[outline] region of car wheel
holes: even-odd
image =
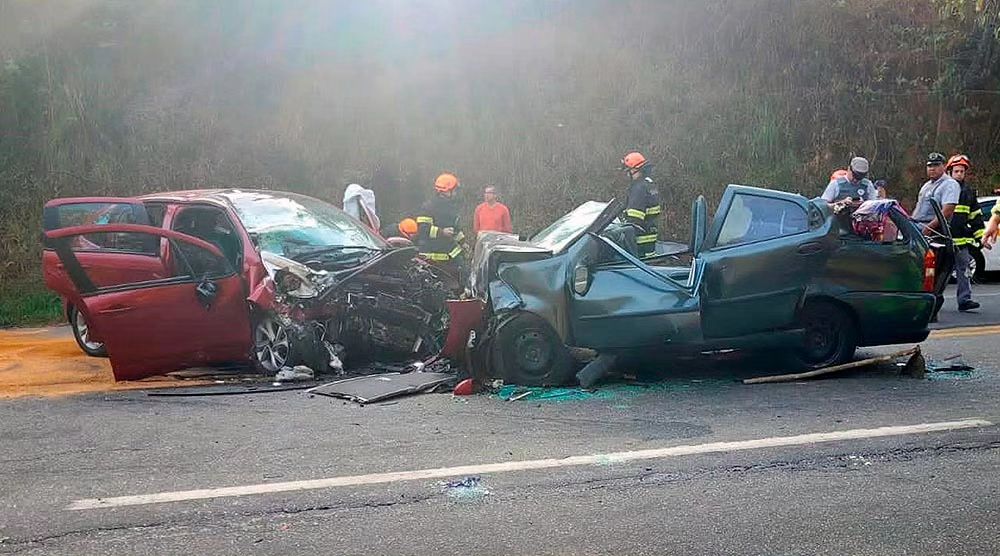
[[[986,276],[986,266],[984,256],[981,250],[977,249],[971,249],[972,258],[970,265],[970,274],[972,275],[974,283],[984,283],[987,281]]]
[[[254,347],[253,354],[255,364],[263,371],[269,373],[276,373],[284,367],[293,365],[295,356],[289,332],[283,323],[272,315],[263,315],[255,321],[253,332]]]
[[[107,357],[107,353],[105,345],[101,342],[95,341],[90,338],[90,333],[89,326],[84,315],[77,310],[74,306],[70,306],[68,312],[68,319],[70,324],[76,341],[81,350],[89,356],[96,357]]]
[[[796,358],[800,366],[812,369],[817,369],[845,363],[853,357],[857,347],[857,331],[854,321],[846,310],[829,302],[812,302],[805,306],[799,315],[799,326],[804,329],[803,344],[796,353]]]
[[[523,312],[501,327],[492,346],[493,363],[499,377],[507,383],[525,386],[540,386],[569,384],[573,379],[573,368],[571,355],[556,333],[542,318]]]

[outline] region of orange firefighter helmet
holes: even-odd
[[[965,166],[967,171],[971,168],[970,160],[966,155],[962,154],[956,154],[949,159],[946,165],[946,171],[950,171],[954,166],[958,166],[960,165]]]
[[[443,173],[436,178],[434,185],[435,190],[439,192],[447,192],[455,190],[459,185],[459,181],[457,177],[450,173]]]
[[[417,234],[418,230],[418,225],[415,219],[409,218],[405,218],[398,224],[398,228],[400,232],[406,237],[408,237]]]
[[[642,168],[646,165],[647,159],[640,152],[632,152],[625,155],[621,161],[623,169],[633,170]]]

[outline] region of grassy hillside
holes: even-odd
[[[856,154],[867,155],[898,197],[912,197],[922,179],[921,157],[929,150],[964,151],[973,156],[980,190],[1000,186],[1000,41],[997,34],[999,0],[706,0],[551,0],[375,0],[368,2],[201,0],[7,0],[0,3],[0,325],[51,316],[51,306],[40,293],[38,234],[41,204],[51,197],[82,194],[127,194],[181,188],[228,186],[290,189],[337,201],[350,180],[373,185],[386,219],[396,218],[424,199],[434,175],[445,169],[456,172],[464,182],[469,211],[484,183],[499,185],[521,231],[533,230],[585,199],[611,197],[626,185],[615,167],[624,150],[641,149],[655,162],[667,205],[667,233],[685,238],[689,201],[699,193],[715,199],[726,183],[746,183],[818,194],[830,172]]]

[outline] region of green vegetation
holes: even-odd
[[[58,297],[44,289],[40,290],[36,287],[18,287],[4,286],[3,293],[0,297],[0,327],[7,327],[17,325],[35,325],[46,324],[64,320],[62,305]]]
[[[625,186],[616,164],[626,149],[639,148],[655,161],[665,197],[668,234],[686,238],[689,201],[700,193],[714,200],[725,184],[738,182],[819,194],[830,172],[856,154],[870,157],[876,177],[888,178],[893,195],[911,199],[923,178],[921,159],[930,149],[971,154],[981,192],[1000,186],[1000,0],[512,0],[455,0],[354,2],[243,0],[7,0],[0,4],[0,286],[4,323],[23,319],[7,307],[28,307],[26,293],[42,292],[38,238],[41,204],[56,196],[126,194],[199,187],[285,188],[337,201],[349,180],[373,185],[386,221],[402,216],[425,197],[434,176],[444,169],[456,172],[464,183],[470,212],[482,184],[498,184],[520,230],[534,230],[584,199],[611,197]]]

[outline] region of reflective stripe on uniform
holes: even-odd
[[[973,237],[976,239],[980,239],[984,236],[985,230],[983,229],[978,229],[973,232]]]
[[[649,234],[645,235],[637,236],[636,240],[637,244],[655,243],[657,239],[657,234]]]
[[[461,246],[457,246],[453,249],[447,255],[448,257],[452,259],[456,258],[461,254],[463,250]]]
[[[435,223],[433,217],[425,216],[418,216],[415,221],[419,224],[423,223],[426,224],[431,224]]]
[[[661,213],[661,207],[659,206],[655,206],[653,207],[648,207],[645,212],[646,217],[647,216],[651,216],[658,215]]]
[[[429,237],[433,239],[433,238],[437,238],[440,229],[436,226],[432,225],[430,228],[429,233]]]
[[[968,214],[972,211],[971,210],[970,206],[966,205],[956,205],[954,211],[955,213],[959,213],[959,214],[963,213]]]
[[[627,216],[635,218],[642,220],[645,218],[645,212],[641,210],[635,209],[627,209],[626,214]]]
[[[450,260],[449,254],[445,253],[419,253],[420,256],[428,260],[444,262]]]
[[[463,232],[458,232],[453,238],[455,242],[460,242],[464,240],[465,236]]]
[[[982,212],[980,208],[970,213],[969,218],[972,219],[982,216]]]
[[[956,247],[960,246],[973,245],[976,241],[972,238],[953,238],[953,242]]]

